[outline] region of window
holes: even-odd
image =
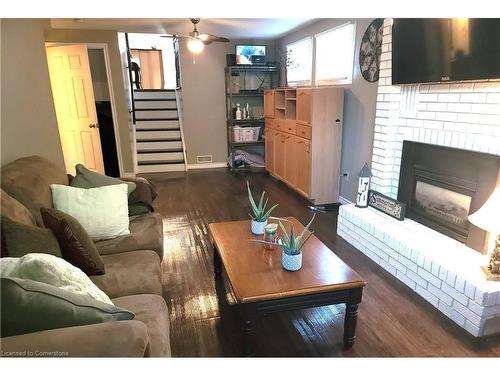
[[[306,38],[290,44],[286,46],[287,56],[286,68],[287,70],[287,83],[291,85],[300,86],[311,84],[312,66],[312,38]]]
[[[348,23],[330,30],[326,31],[315,36],[316,47],[315,56],[315,79],[316,85],[327,85],[347,83],[351,83],[354,64],[355,23]]]

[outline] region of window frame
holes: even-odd
[[[304,87],[311,86],[313,82],[314,76],[313,72],[314,64],[314,40],[313,36],[309,36],[302,38],[287,44],[286,43],[285,50],[286,58],[288,58],[288,47],[295,44],[308,40],[310,43],[310,65],[309,80],[291,81],[288,80],[288,68],[285,62],[286,76],[286,85],[292,87]]]
[[[314,35],[314,77],[314,85],[318,87],[333,86],[344,85],[348,85],[352,84],[354,74],[356,59],[355,60],[356,44],[356,29],[357,25],[356,21],[349,21],[329,29],[325,30]],[[352,62],[352,67],[350,71],[350,75],[344,79],[339,78],[335,78],[325,79],[318,80],[317,75],[317,66],[318,62],[317,55],[317,37],[329,33],[333,31],[347,26],[348,25],[352,25],[352,48],[351,52]]]

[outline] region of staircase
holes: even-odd
[[[136,145],[138,173],[148,173],[182,171],[186,171],[185,151],[182,133],[182,120],[179,115],[180,101],[180,90],[174,90],[144,89],[142,90],[134,90],[134,101]]]

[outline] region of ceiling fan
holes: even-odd
[[[226,43],[229,42],[229,39],[211,34],[205,33],[200,33],[197,28],[197,24],[200,22],[200,18],[191,18],[190,20],[193,25],[193,30],[188,35],[184,35],[180,33],[175,33],[172,35],[176,38],[184,38],[188,39],[187,44],[188,49],[193,53],[199,53],[203,50],[205,45],[211,44],[213,42],[222,42]]]

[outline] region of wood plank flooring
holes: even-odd
[[[247,219],[250,208],[245,190],[247,178],[256,192],[266,190],[271,202],[280,204],[275,214],[281,216],[295,216],[304,224],[311,215],[306,200],[266,174],[232,173],[225,169],[214,169],[176,173],[148,175],[158,187],[159,196],[155,202],[156,210],[163,215],[165,237],[164,278],[164,296],[170,309],[172,353],[177,357],[241,357],[242,336],[229,288],[214,281],[212,256],[213,252],[207,229],[210,222]],[[340,305],[269,315],[258,321],[256,332],[256,355],[263,357],[335,357],[454,356],[500,356],[500,336],[480,339],[476,339],[457,326],[414,292],[336,235],[337,211],[317,215],[313,228],[317,237],[364,278],[367,282],[359,312],[356,343],[352,349],[343,351],[342,342],[344,307]]]

